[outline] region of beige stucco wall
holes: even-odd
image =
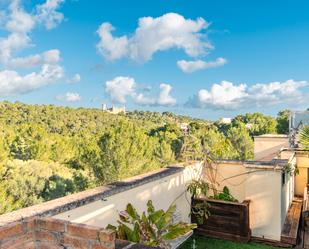
[[[281,212],[281,221],[283,227],[285,216],[292,201],[295,195],[295,177],[294,173],[290,173],[286,172],[285,177],[285,183],[282,187],[282,191]],[[296,161],[295,152],[292,150],[285,150],[280,152],[280,159],[287,159],[289,163],[291,168],[292,166],[295,170],[296,165]]]
[[[280,241],[281,229],[291,199],[290,192],[293,185],[289,184],[282,188],[281,181],[281,171],[267,169],[247,167],[243,162],[224,162],[218,164],[217,179],[221,190],[224,185],[228,186],[233,196],[240,201],[247,199],[251,199],[250,208],[250,225],[253,236],[266,238]],[[119,212],[125,209],[126,205],[130,202],[136,207],[139,212],[145,211],[146,207],[146,202],[151,199],[156,208],[160,208],[167,209],[171,202],[175,201],[177,208],[177,215],[179,220],[189,222],[190,204],[190,197],[186,192],[186,184],[192,179],[196,179],[200,177],[202,173],[201,163],[184,168],[183,171],[123,192],[109,197],[104,200],[97,201],[69,211],[59,214],[54,217],[58,218],[103,227],[109,224],[116,224]]]
[[[199,178],[202,173],[202,168],[201,164],[196,164],[194,165],[185,167],[183,171],[140,186],[111,196],[106,198],[106,200],[97,201],[63,213],[59,214],[53,217],[75,222],[98,226],[105,227],[109,224],[115,225],[119,215],[119,212],[125,209],[128,203],[132,203],[137,210],[141,212],[146,210],[146,204],[148,200],[152,200],[155,207],[166,210],[173,201],[175,201],[177,208],[177,219],[187,222],[190,222],[189,216],[190,210],[190,197],[186,193],[186,185],[190,180]]]
[[[252,236],[262,237],[275,240],[280,240],[281,230],[281,173],[276,171],[268,171],[270,170],[255,172],[255,169],[251,169],[254,173],[248,174],[247,180],[245,184],[246,194],[247,199],[251,200],[250,207],[250,224],[252,231]]]
[[[261,135],[263,136],[258,136],[254,137],[254,160],[261,160],[269,155],[279,152],[281,148],[288,148],[289,143],[288,142],[288,136],[280,135]]]
[[[308,153],[296,153],[296,162],[299,172],[300,173],[295,176],[295,195],[302,196],[303,196],[304,190],[304,189],[306,186],[308,181],[307,176],[308,178],[307,174],[309,166],[309,157]]]
[[[245,163],[234,161],[219,163],[217,167],[217,180],[219,184],[218,189],[222,189],[225,185],[229,188],[233,196],[240,201],[247,199],[250,200],[250,225],[253,236],[276,240],[280,240],[282,226],[284,222],[287,211],[293,197],[293,177],[286,175],[286,183],[282,185],[281,170],[265,169],[257,167],[246,167]],[[207,173],[206,171],[205,177],[207,177]]]
[[[307,168],[301,167],[297,169],[299,170],[299,172],[295,177],[295,195],[299,196],[303,196],[304,188],[306,187],[307,181]]]
[[[295,151],[288,149],[284,150],[283,149],[280,153],[280,154],[279,158],[282,159],[286,159],[290,161],[288,162],[296,163],[296,158],[294,157],[295,153]]]
[[[222,190],[224,186],[227,186],[233,195],[238,201],[242,202],[245,198],[245,189],[243,183],[244,183],[246,179],[246,175],[244,173],[247,171],[242,162],[240,162],[234,161],[236,162],[220,163],[217,166],[217,175],[216,180],[218,184],[217,187],[218,190]],[[207,177],[211,173],[206,170],[205,173],[205,177],[208,182],[210,182],[210,181]],[[210,191],[210,195],[213,195],[213,191],[211,189]]]
[[[309,168],[309,153],[296,153],[296,162],[298,167],[301,168]]]
[[[295,179],[293,174],[285,173],[285,182],[284,186],[282,183],[282,187],[281,192],[282,192],[281,197],[282,198],[281,203],[281,227],[283,227],[285,219],[285,217],[288,211],[288,209],[294,197],[294,183]]]

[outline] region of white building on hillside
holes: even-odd
[[[229,118],[224,117],[220,118],[219,122],[223,124],[231,124],[232,120],[232,118]]]
[[[124,106],[122,107],[116,107],[112,106],[111,108],[108,108],[106,104],[104,104],[102,105],[102,109],[105,113],[106,112],[113,114],[126,113],[125,107]]]

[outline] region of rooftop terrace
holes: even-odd
[[[188,182],[194,179],[207,178],[207,172],[201,163],[196,162],[186,166],[177,165],[165,168],[160,170],[85,191],[5,214],[0,216],[0,223],[2,231],[13,224],[24,228],[12,236],[28,235],[29,230],[25,230],[28,226],[28,221],[34,220],[34,224],[40,224],[45,221],[52,222],[63,222],[65,230],[56,232],[54,243],[64,246],[64,238],[77,236],[72,234],[67,235],[68,227],[81,225],[82,229],[96,229],[94,234],[110,233],[104,229],[109,224],[116,224],[119,212],[125,209],[126,203],[132,203],[140,213],[145,209],[146,200],[152,200],[156,208],[166,209],[172,203],[176,203],[177,207],[173,220],[178,221],[190,222],[189,214],[191,209],[190,198],[186,190]],[[282,174],[289,159],[274,159],[270,161],[244,161],[222,160],[217,162],[218,180],[218,189],[228,186],[235,197],[241,202],[250,199],[250,228],[254,237],[280,241],[281,229],[289,204],[293,200],[289,190],[292,183],[287,175],[282,189]],[[35,227],[30,230],[32,241],[27,237],[27,243],[36,244],[40,242],[41,227]],[[87,239],[88,248],[102,242],[96,236]],[[2,245],[12,237],[6,236],[0,237]],[[123,246],[126,242],[114,241],[114,246]]]

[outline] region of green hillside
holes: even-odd
[[[253,150],[252,133],[243,127],[245,123],[253,120],[252,116],[242,116],[237,118],[235,122],[227,126],[212,122],[175,115],[171,113],[143,112],[136,111],[118,115],[109,114],[97,109],[58,107],[50,105],[28,105],[21,103],[0,102],[0,214],[6,212],[31,205],[120,179],[132,176],[160,168],[177,161],[185,161],[203,158],[202,147],[211,153],[214,157],[219,158],[247,160],[253,158]],[[254,132],[267,133],[267,127],[276,127],[276,119],[259,114],[259,118],[265,118],[269,121],[266,128],[257,122]],[[187,123],[191,129],[186,136],[180,128],[180,123]]]

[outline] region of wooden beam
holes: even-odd
[[[281,235],[281,241],[282,243],[286,243],[292,245],[296,245],[297,241],[297,236],[299,228],[300,223],[300,219],[302,211],[302,201],[298,199],[294,199],[296,200],[293,200],[286,216],[284,224]]]

